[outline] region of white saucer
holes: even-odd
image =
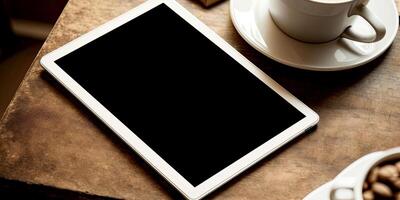
[[[382,21],[386,25],[387,31],[386,35],[381,41],[371,44],[355,42],[347,39],[340,39],[328,43],[320,44],[310,44],[301,42],[291,38],[282,32],[273,22],[269,14],[269,0],[231,0],[230,4],[231,18],[236,29],[243,38],[252,46],[260,52],[272,59],[283,64],[302,69],[317,71],[335,71],[353,68],[368,63],[383,53],[391,44],[396,36],[399,24],[399,19],[397,9],[394,0],[371,0],[368,6]],[[358,16],[354,26],[360,30],[373,32],[373,30],[366,21]]]

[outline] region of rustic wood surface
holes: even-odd
[[[177,0],[196,16],[262,69],[318,113],[321,118],[318,128],[294,141],[278,152],[264,160],[248,171],[214,193],[209,197],[216,199],[276,199],[281,200],[300,199],[315,188],[331,179],[352,162],[362,156],[371,152],[400,146],[400,44],[399,37],[385,54],[371,63],[353,70],[329,73],[321,73],[296,70],[274,62],[252,49],[235,31],[229,17],[229,2],[224,2],[205,10],[196,0]],[[70,0],[54,29],[38,55],[0,123],[0,177],[111,197],[131,199],[171,199],[180,197],[174,190],[110,131],[46,73],[41,68],[39,60],[42,56],[120,14],[140,4],[144,0]]]

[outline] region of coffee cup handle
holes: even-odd
[[[362,35],[359,31],[355,31],[355,28],[351,26],[348,27],[342,35],[343,38],[345,38],[356,41],[367,43],[371,43],[376,42],[380,40],[384,37],[386,33],[386,29],[384,25],[378,17],[367,8],[365,4],[359,4],[359,5],[355,7],[352,13],[352,15],[358,15],[364,18],[372,27],[375,31],[375,36],[372,36],[369,34]]]
[[[356,181],[354,180],[356,179],[352,178],[347,177],[345,178],[341,178],[334,180],[334,184],[332,185],[329,197],[330,197],[330,200],[354,200],[355,198],[355,194],[354,190]],[[344,198],[337,198],[336,196],[336,192],[340,190],[346,190],[350,193]]]

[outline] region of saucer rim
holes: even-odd
[[[254,48],[259,52],[271,59],[277,62],[285,65],[291,67],[304,70],[324,72],[340,71],[352,69],[366,64],[374,60],[380,56],[389,49],[389,48],[393,43],[397,36],[397,34],[393,34],[393,35],[383,47],[380,51],[376,50],[372,52],[373,56],[367,58],[361,61],[357,61],[349,62],[348,64],[344,63],[343,65],[339,66],[325,66],[323,67],[314,65],[306,64],[300,64],[292,62],[276,56],[274,54],[264,50],[264,48],[259,47],[257,44],[252,42],[248,35],[243,33],[237,21],[237,17],[234,16],[233,12],[235,1],[241,1],[239,0],[230,0],[230,16],[232,23],[235,27],[236,31],[248,44]],[[396,26],[392,31],[397,33],[399,28],[399,18],[396,14]],[[398,14],[398,10],[394,0],[388,0],[392,2],[392,6],[395,10]],[[250,0],[252,1],[262,1],[260,0]],[[282,34],[286,34],[280,30]]]

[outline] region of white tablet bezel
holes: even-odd
[[[317,114],[288,92],[248,60],[231,46],[185,9],[173,0],[149,0],[139,6],[87,33],[52,52],[44,56],[41,60],[42,66],[88,108],[156,170],[184,195],[187,199],[200,199],[237,175],[277,149],[318,123],[319,119]],[[216,174],[199,185],[194,187],[155,152],[148,146],[127,127],[65,72],[55,63],[55,61],[101,36],[137,17],[162,3],[166,5],[213,42],[249,71],[271,88],[297,109],[303,113],[306,117],[257,148]]]

